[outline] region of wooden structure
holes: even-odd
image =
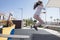
[[[12,20],[15,25],[15,29],[21,29],[22,24],[22,20]]]

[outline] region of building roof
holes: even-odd
[[[0,16],[3,15],[5,16],[5,13],[4,12],[0,12]]]
[[[46,6],[49,7],[55,7],[60,8],[60,0],[48,0],[48,2]]]

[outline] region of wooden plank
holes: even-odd
[[[5,38],[9,37],[14,38],[30,38],[30,36],[28,35],[12,35],[0,34],[0,37],[5,37]]]

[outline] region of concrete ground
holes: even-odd
[[[16,38],[12,38],[12,40],[60,40],[60,36],[59,38],[60,34],[58,37],[56,34],[58,32],[47,29],[39,28],[39,30],[37,31],[34,29],[26,28],[22,28],[24,29],[15,29],[15,33],[13,34],[18,35],[29,35],[31,37],[29,38],[19,38],[21,39]]]

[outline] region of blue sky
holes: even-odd
[[[18,19],[21,19],[21,9],[19,8],[23,8],[23,18],[26,18],[24,19],[32,17],[33,19],[33,15],[35,11],[34,9],[33,11],[33,7],[34,3],[38,0],[0,0],[0,11],[8,13],[8,12],[12,12],[14,17]],[[57,8],[47,8],[46,6],[46,12],[47,16],[46,14],[46,20],[48,21],[52,20],[50,18],[50,16],[53,16],[53,19],[59,18],[59,9]],[[49,0],[42,0],[44,5],[46,5],[48,1]],[[41,17],[44,21],[45,19],[45,14],[41,14]]]

